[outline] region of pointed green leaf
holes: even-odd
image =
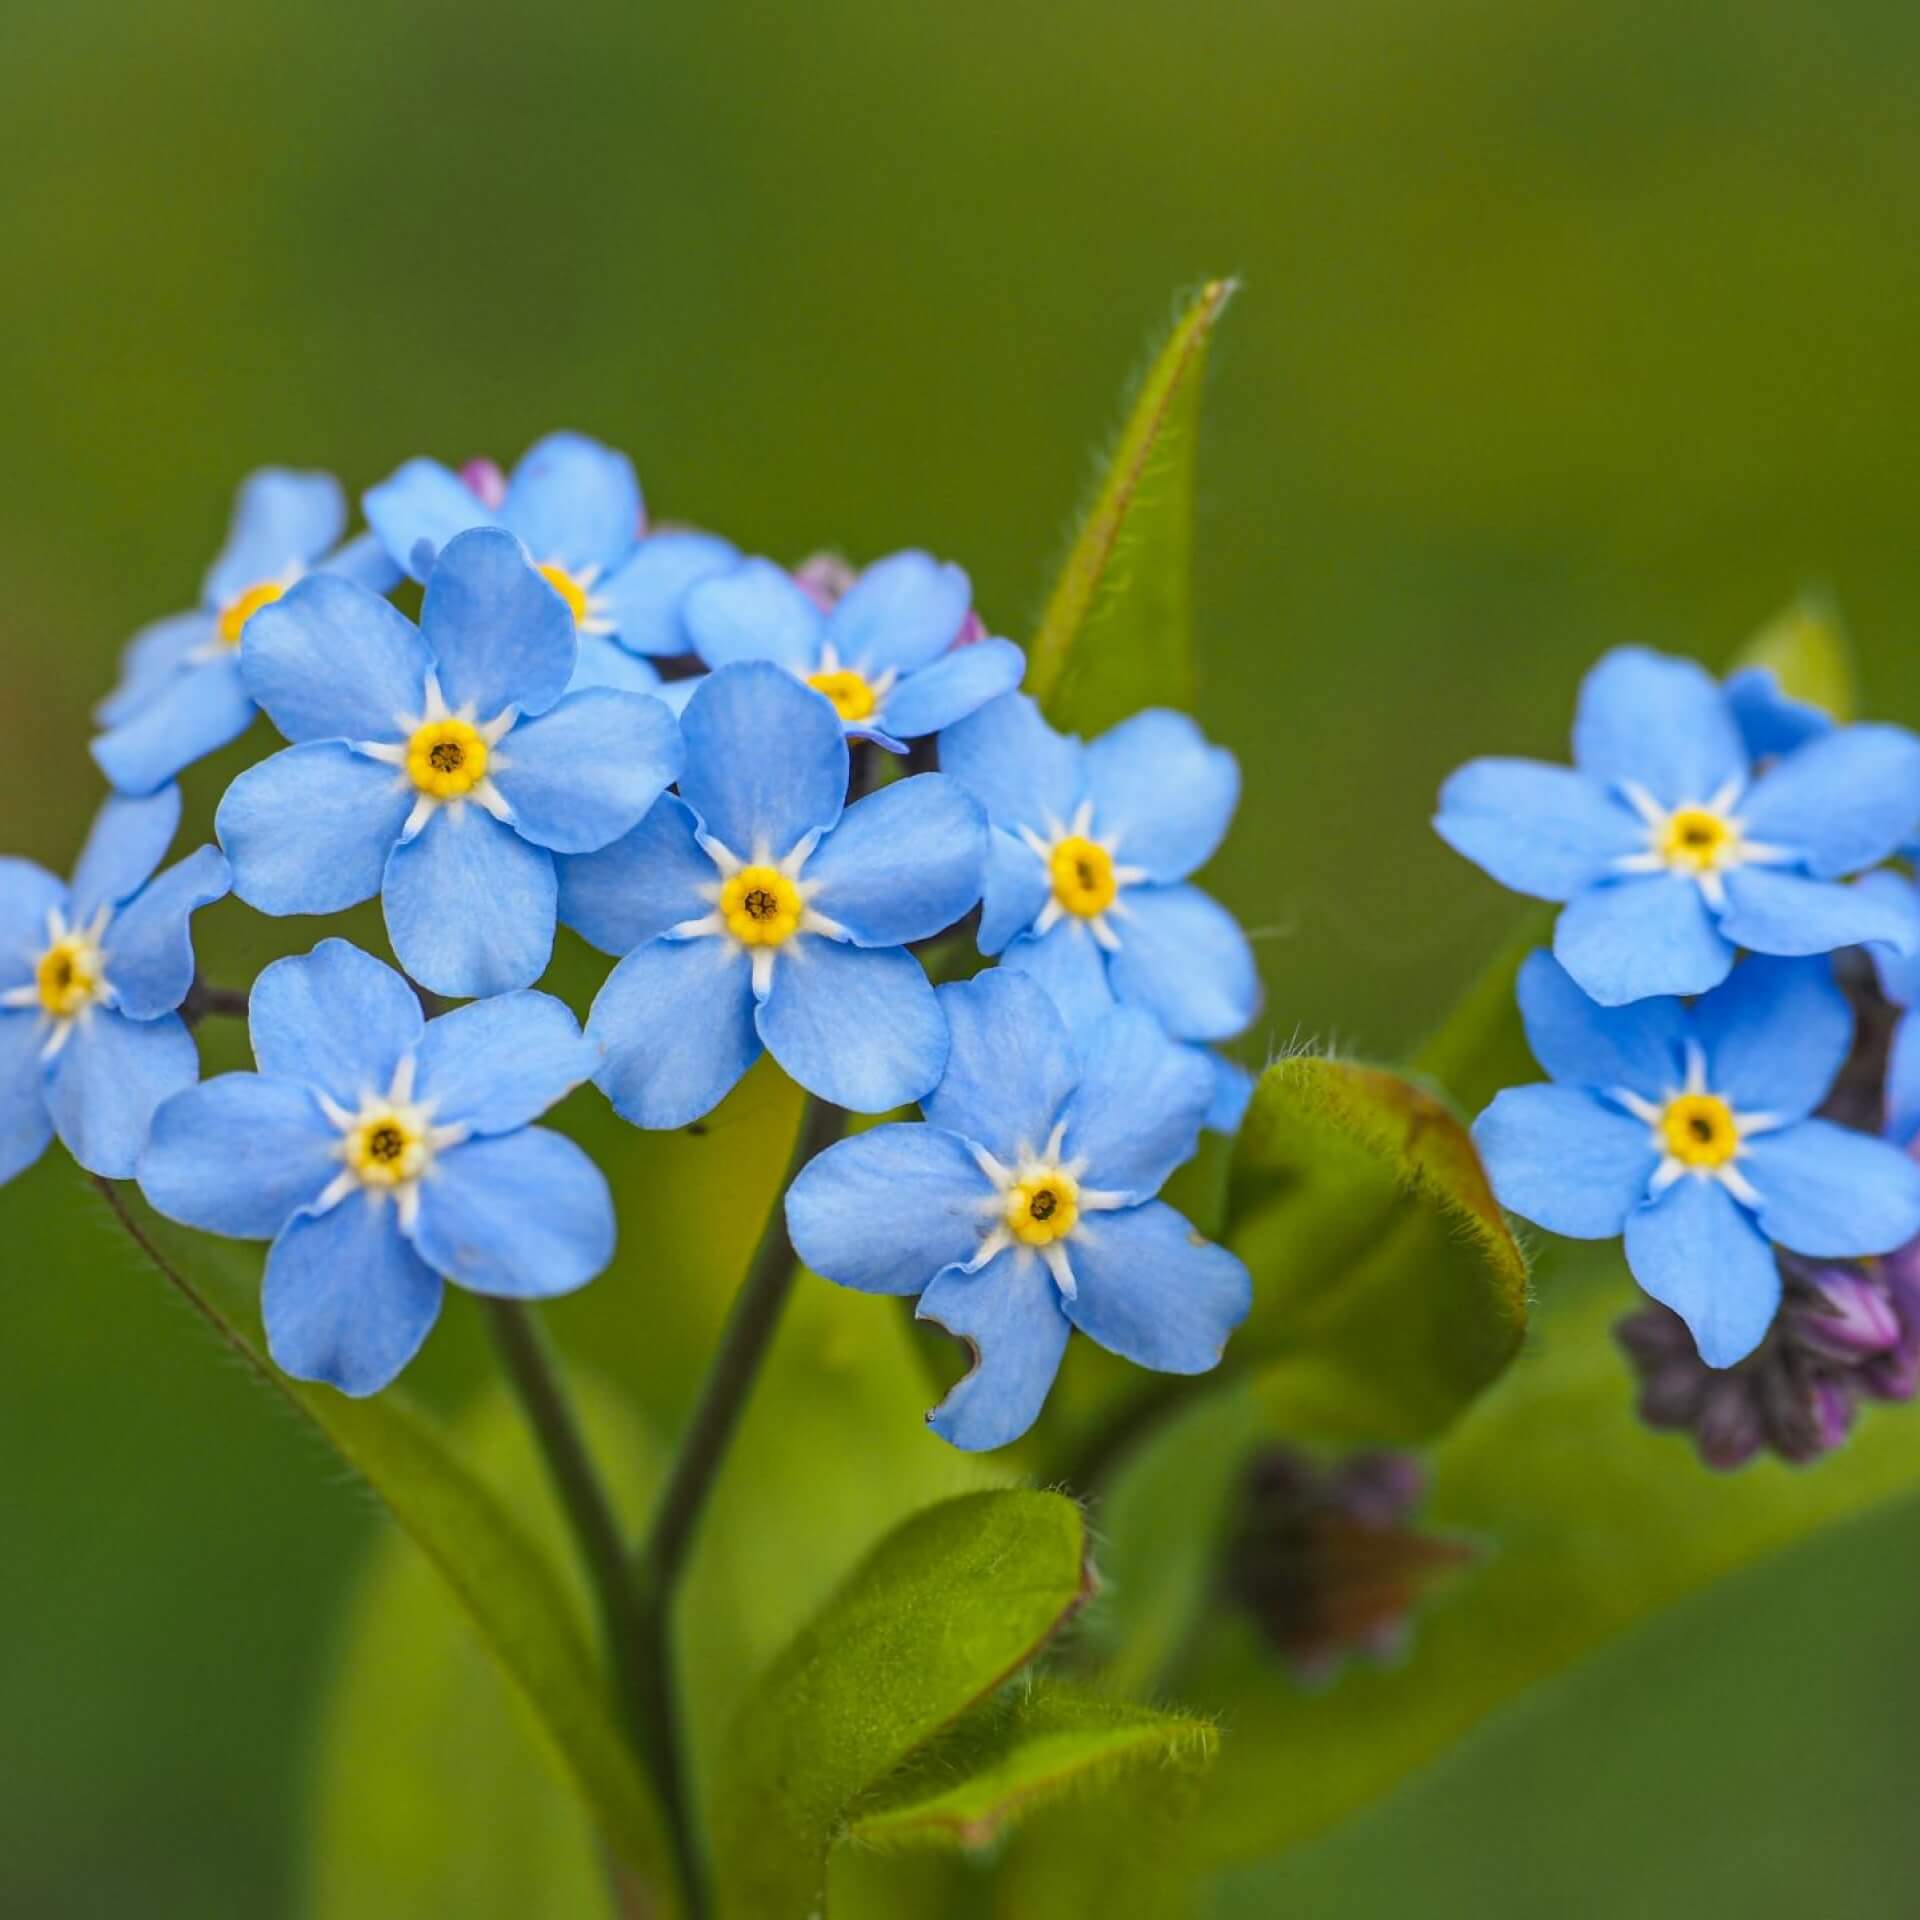
[[[1000,1491],[967,1494],[921,1511],[884,1539],[776,1661],[744,1706],[729,1735],[715,1795],[713,1855],[718,1913],[744,1920],[801,1920],[822,1908],[828,1856],[856,1800],[1025,1665],[1081,1604],[1089,1591],[1086,1528],[1078,1506],[1055,1493]]]
[[[1734,668],[1765,667],[1773,672],[1781,690],[1791,698],[1820,707],[1841,722],[1851,721],[1857,710],[1857,684],[1852,643],[1836,603],[1823,588],[1809,588],[1771,620],[1743,648],[1733,663]]]
[[[1184,311],[1137,387],[1118,440],[1053,589],[1029,652],[1026,687],[1056,725],[1093,733],[1148,705],[1192,708],[1191,565],[1195,453],[1205,368],[1213,331],[1236,287],[1230,279],[1206,284]]]

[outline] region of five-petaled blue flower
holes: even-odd
[[[585,1153],[560,1135],[528,1124],[590,1074],[593,1054],[566,1007],[543,993],[518,992],[470,1004],[426,1023],[414,992],[398,973],[349,944],[333,939],[264,970],[251,992],[250,1032],[259,1072],[223,1075],[171,1098],[159,1111],[138,1175],[147,1198],[164,1215],[209,1233],[270,1240],[262,1305],[270,1352],[285,1372],[360,1396],[383,1389],[417,1352],[440,1311],[443,1277],[484,1295],[537,1299],[576,1290],[605,1268],[614,1248],[614,1213],[606,1180]]]
[[[936,774],[900,780],[847,807],[849,752],[835,713],[783,670],[763,662],[724,667],[703,680],[684,712],[685,760],[677,797],[665,796],[631,834],[600,852],[561,862],[561,917],[603,951],[625,955],[600,990],[587,1024],[604,1057],[596,1079],[621,1114],[645,1128],[681,1126],[710,1111],[766,1047],[795,1080],[834,1105],[878,1112],[915,1100],[938,1080],[947,1059],[947,1024],[910,942],[938,934],[979,899],[985,830],[978,807],[956,784]]]
[[[429,458],[412,459],[364,495],[365,516],[394,561],[418,580],[428,580],[440,551],[459,533],[478,526],[502,526],[522,538],[540,573],[565,604],[577,630],[579,646],[573,684],[645,691],[659,677],[640,655],[675,656],[692,651],[680,612],[689,586],[738,562],[737,549],[718,536],[689,529],[645,533],[642,494],[628,458],[574,432],[558,432],[540,441],[519,461],[496,507],[483,502],[458,474]]]
[[[1920,820],[1920,742],[1903,729],[1880,725],[1833,728],[1781,753],[1757,773],[1728,692],[1696,664],[1629,647],[1606,656],[1583,683],[1574,731],[1574,769],[1506,758],[1472,761],[1444,784],[1435,827],[1447,842],[1515,891],[1566,904],[1555,927],[1554,952],[1583,990],[1605,1005],[1705,992],[1726,979],[1740,946],[1771,955],[1809,956],[1860,943],[1886,943],[1904,951],[1920,942],[1920,922],[1882,895],[1836,883],[1892,854]]]
[[[1192,1154],[1214,1086],[1205,1062],[1137,1009],[1115,1008],[1082,1061],[1053,1002],[1032,982],[1000,969],[939,991],[953,1037],[945,1078],[922,1104],[927,1122],[885,1125],[831,1147],[800,1172],[786,1198],[788,1228],[799,1255],[824,1277],[866,1292],[920,1296],[917,1314],[970,1342],[977,1364],[927,1418],[953,1445],[974,1451],[1008,1444],[1033,1424],[1057,1373],[1072,1327],[1119,1356],[1164,1372],[1197,1373],[1212,1368],[1252,1302],[1249,1273],[1233,1254],[1200,1238],[1180,1214],[1154,1197],[1172,1170]]]
[[[784,668],[827,698],[849,733],[901,752],[907,740],[939,732],[1020,683],[1025,656],[1010,640],[988,637],[957,646],[972,603],[967,574],[920,551],[902,551],[868,567],[828,612],[778,565],[757,558],[697,585],[687,596],[683,616],[701,659],[711,668],[748,660],[767,660]]]
[[[639,822],[680,769],[679,729],[661,702],[639,693],[598,687],[565,694],[576,646],[565,609],[534,571],[513,534],[482,528],[454,538],[435,565],[417,629],[388,603],[342,580],[315,575],[252,619],[241,654],[248,688],[292,746],[239,776],[220,803],[216,825],[241,899],[269,914],[338,912],[380,891],[393,948],[409,974],[434,991],[463,998],[523,987],[539,977],[550,956],[556,909],[555,853],[584,853],[620,838]]]
[[[979,942],[986,955],[1005,951],[1005,966],[1041,980],[1077,1031],[1112,999],[1146,1008],[1178,1039],[1217,1040],[1239,1033],[1259,1010],[1259,983],[1247,938],[1227,911],[1185,880],[1216,850],[1238,801],[1239,768],[1229,751],[1209,745],[1190,717],[1163,709],[1139,713],[1088,744],[1052,731],[1028,697],[1011,693],[941,734],[941,768],[978,799],[992,822]]]
[[[241,639],[252,615],[276,600],[310,570],[336,574],[383,593],[400,577],[374,538],[365,534],[335,550],[346,523],[345,496],[330,475],[265,468],[248,477],[239,491],[226,543],[204,578],[200,608],[158,621],[139,632],[125,649],[119,686],[95,710],[104,731],[92,742],[93,757],[116,790],[132,794],[152,793],[197,760],[238,738],[251,722],[256,706],[242,679],[239,664]]]
[[[1755,1348],[1772,1321],[1782,1290],[1774,1245],[1811,1258],[1848,1258],[1886,1253],[1920,1233],[1920,1167],[1886,1142],[1810,1116],[1826,1097],[1852,1045],[1854,1017],[1826,959],[1751,959],[1690,1008],[1675,998],[1651,998],[1610,1010],[1591,1001],[1553,957],[1537,952],[1520,972],[1519,1002],[1530,1045],[1554,1082],[1505,1090],[1480,1117],[1472,1131],[1502,1204],[1555,1233],[1596,1240],[1623,1234],[1628,1265],[1642,1288],[1685,1320],[1706,1363],[1729,1367]]]
[[[130,1177],[157,1106],[198,1078],[196,1045],[177,1012],[195,977],[189,916],[229,891],[228,865],[216,848],[203,847],[154,878],[181,816],[180,791],[171,785],[143,798],[110,798],[97,817],[69,885],[24,859],[0,859],[0,1182],[37,1161],[55,1132],[84,1169],[107,1178]]]

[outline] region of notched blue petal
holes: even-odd
[[[1574,757],[1582,773],[1616,790],[1637,785],[1664,807],[1705,804],[1730,782],[1743,780],[1749,761],[1727,698],[1718,683],[1697,663],[1630,646],[1610,652],[1588,674],[1581,688],[1574,730]]]
[[[687,706],[682,723],[686,753],[679,791],[711,835],[742,859],[782,858],[806,835],[831,828],[840,816],[847,788],[848,749],[833,707],[783,669],[763,661],[723,667],[703,679]]]
[[[338,741],[316,741],[286,749],[237,776],[216,810],[215,831],[231,865],[234,892],[258,911],[276,915],[339,912],[378,892],[386,864],[410,810],[414,795],[394,768],[364,757]]]
[[[471,711],[484,722],[511,706],[526,716],[542,714],[563,694],[575,670],[577,643],[573,619],[565,602],[534,568],[518,538],[502,529],[476,528],[456,537],[439,553],[422,604],[420,632],[433,658],[440,687],[450,708]]]
[[[688,1125],[714,1108],[759,1056],[762,1046],[755,1028],[748,962],[743,952],[727,940],[705,937],[682,941],[657,940],[640,947],[613,969],[590,1010],[586,1033],[602,1057],[594,1079],[623,1118],[641,1127],[657,1129]]]
[[[1058,1371],[1071,1329],[1045,1264],[1026,1250],[1004,1252],[973,1275],[952,1268],[938,1275],[924,1292],[915,1315],[966,1341],[975,1361],[970,1371],[927,1416],[928,1424],[947,1442],[965,1451],[986,1451],[1008,1444],[1026,1432],[1038,1416]]]
[[[1735,948],[1716,926],[1695,882],[1685,876],[1667,874],[1629,878],[1589,890],[1576,897],[1557,917],[1552,952],[1581,989],[1604,1006],[1616,1007],[1651,996],[1691,996],[1719,986],[1732,968]]]
[[[1183,1216],[1160,1201],[1141,1206],[1085,1216],[1069,1244],[1069,1258],[1076,1282],[1075,1296],[1063,1302],[1064,1314],[1080,1331],[1112,1353],[1158,1371],[1187,1374],[1207,1371],[1219,1362],[1229,1335],[1251,1310],[1251,1276],[1237,1256],[1200,1236]]]
[[[556,921],[557,885],[552,854],[528,842],[475,805],[439,808],[415,838],[392,848],[381,888],[385,921],[396,956],[411,977],[433,992],[462,999],[530,986],[544,971],[550,958]]]
[[[1532,897],[1562,902],[1608,875],[1619,858],[1645,849],[1647,829],[1599,783],[1574,770],[1525,760],[1481,759],[1462,767],[1443,785],[1433,826],[1441,838],[1503,885]]]
[[[514,469],[500,514],[502,522],[520,536],[539,563],[562,565],[573,573],[616,566],[631,552],[639,535],[643,502],[633,467],[628,457],[574,431],[550,433],[529,450]]]
[[[1644,1200],[1659,1160],[1648,1126],[1583,1088],[1554,1085],[1530,1085],[1503,1090],[1473,1124],[1472,1134],[1494,1191],[1503,1206],[1556,1234],[1579,1239],[1605,1239],[1620,1234],[1631,1211]]]
[[[260,1072],[317,1088],[341,1106],[353,1110],[365,1096],[387,1090],[402,1057],[420,1045],[425,1021],[415,992],[397,971],[342,939],[323,939],[310,953],[277,960],[261,972],[250,994],[249,1035]]]
[[[1056,733],[1043,719],[1036,704],[1025,694],[1009,692],[942,732],[939,743],[940,768],[976,796],[994,825],[1016,835],[1023,826],[1045,838],[1070,823],[1085,791],[1084,750],[1078,739]]]
[[[1666,997],[1642,999],[1624,1007],[1604,1007],[1588,997],[1552,955],[1537,950],[1522,963],[1517,982],[1517,999],[1529,1044],[1536,1059],[1554,1081],[1594,1089],[1627,1089],[1648,1098],[1660,1098],[1683,1081],[1687,1016],[1680,1001]]]
[[[803,676],[817,667],[825,618],[787,572],[766,559],[750,558],[693,586],[681,602],[680,617],[696,651],[711,669],[746,661],[771,661]]]
[[[1064,1155],[1071,1161],[1085,1161],[1082,1185],[1124,1193],[1137,1202],[1154,1196],[1174,1169],[1192,1156],[1215,1091],[1215,1077],[1203,1053],[1170,1040],[1151,1014],[1123,1006],[1110,1012],[1079,1041],[1086,1070],[1064,1110]]]
[[[429,1022],[417,1051],[416,1099],[430,1104],[435,1125],[461,1125],[479,1134],[496,1134],[525,1126],[592,1076],[599,1056],[564,1003],[544,993],[520,990],[457,1008]]]
[[[106,933],[107,972],[118,1008],[133,1019],[146,1020],[176,1009],[186,997],[195,973],[190,924],[192,913],[226,896],[232,883],[228,862],[215,847],[202,847],[154,879],[113,918]]]
[[[971,604],[971,586],[964,571],[922,552],[907,549],[869,565],[838,602],[826,623],[826,635],[840,659],[864,670],[911,673],[928,665],[954,644]]]
[[[1899,726],[1869,725],[1842,728],[1820,735],[1763,772],[1739,809],[1747,838],[1791,849],[1814,878],[1835,879],[1879,862],[1912,838],[1920,820],[1920,740]]]
[[[902,949],[863,949],[804,933],[781,947],[769,993],[755,1009],[755,1024],[763,1042],[790,1077],[821,1098],[855,1112],[878,1113],[919,1100],[939,1081],[948,1056],[948,1022],[917,958]]]
[[[632,830],[679,774],[683,757],[680,729],[665,706],[646,695],[599,689],[569,694],[543,716],[516,726],[502,742],[493,781],[513,811],[515,829],[525,838],[559,853],[587,853],[606,846]]]
[[[498,516],[486,508],[455,472],[438,462],[415,457],[364,494],[362,504],[367,522],[395,563],[417,580],[427,579],[439,550],[461,533],[475,527],[499,524]]]
[[[692,813],[675,795],[664,795],[629,834],[591,854],[559,858],[558,917],[601,951],[619,958],[684,921],[700,918],[713,909],[699,889],[717,884],[717,868],[697,842]]]
[[[1189,715],[1155,708],[1131,717],[1092,742],[1086,749],[1086,769],[1096,834],[1111,841],[1116,861],[1143,868],[1154,882],[1168,883],[1185,879],[1211,857],[1223,838],[1239,798],[1240,779],[1237,761],[1227,749],[1210,744]]]
[[[1006,1165],[1045,1147],[1079,1078],[1079,1068],[1065,1023],[1043,988],[1001,968],[937,990],[950,1038],[944,1075],[921,1105],[931,1123],[986,1148]]]
[[[1742,1113],[1763,1113],[1782,1119],[1801,1119],[1824,1101],[1848,1055],[1854,1035],[1854,1014],[1827,961],[1751,958],[1739,965],[1725,984],[1696,1003],[1691,1028],[1705,1055],[1707,1085]]]
[[[1259,1011],[1262,991],[1249,942],[1232,915],[1196,887],[1178,885],[1137,887],[1124,890],[1113,922],[1120,946],[1108,960],[1109,979],[1118,998],[1147,1008],[1178,1038],[1198,1040],[1226,1039],[1243,1031]]]
[[[934,936],[961,919],[980,899],[987,827],[978,803],[955,783],[936,773],[899,780],[856,802],[821,843],[802,871],[808,906],[844,927],[853,941],[862,947],[895,946]]]
[[[1748,1355],[1766,1335],[1780,1300],[1781,1279],[1774,1251],[1751,1218],[1717,1181],[1685,1177],[1658,1199],[1637,1208],[1626,1221],[1625,1248],[1629,1265],[1641,1289],[1679,1315],[1689,1327],[1702,1360],[1716,1369],[1731,1366]]]
[[[299,1210],[315,1202],[339,1170],[337,1133],[326,1119],[311,1087],[291,1079],[235,1072],[192,1087],[169,1098],[155,1114],[150,1137],[138,1163],[137,1177],[148,1202],[165,1217],[199,1230],[237,1238],[272,1238]]]
[[[1890,1253],[1920,1234],[1920,1165],[1891,1144],[1817,1118],[1747,1141],[1739,1166],[1760,1196],[1759,1225],[1769,1238],[1794,1252],[1817,1258],[1850,1258]]]
[[[138,891],[157,870],[177,829],[181,811],[179,788],[168,786],[140,798],[110,797],[97,812],[70,881],[66,911],[72,923],[88,922],[101,906],[117,906]]]
[[[113,787],[125,795],[149,794],[198,761],[239,738],[252,722],[255,706],[234,656],[224,656],[181,667],[89,745],[92,758]]]
[[[991,637],[961,646],[901,680],[884,698],[876,722],[899,739],[909,740],[940,732],[1021,684],[1026,656],[1012,641]]]
[[[322,740],[398,741],[423,712],[431,655],[417,628],[385,600],[341,578],[315,573],[248,620],[240,650],[241,675],[250,694],[287,739],[297,743]]]

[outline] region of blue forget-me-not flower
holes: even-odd
[[[93,741],[92,756],[118,792],[151,793],[198,760],[240,737],[256,710],[238,666],[241,640],[251,616],[280,597],[299,579],[317,569],[384,593],[400,576],[370,534],[338,546],[347,519],[344,495],[331,475],[269,468],[252,474],[239,490],[226,543],[205,577],[199,609],[157,621],[137,634],[125,650],[119,685],[95,710],[104,731]]]
[[[1663,996],[1609,1009],[1592,1001],[1553,957],[1536,952],[1521,970],[1517,994],[1530,1045],[1553,1082],[1505,1090],[1479,1118],[1473,1135],[1502,1205],[1557,1234],[1598,1240],[1623,1234],[1628,1263],[1641,1288],[1683,1318],[1708,1365],[1730,1367],[1760,1344],[1781,1299],[1776,1246],[1817,1260],[1883,1254],[1920,1233],[1920,1167],[1885,1141],[1815,1118],[1850,1050],[1855,1020],[1827,959],[1751,959],[1691,1007]]]
[[[999,969],[938,991],[953,1036],[945,1076],[922,1104],[926,1123],[887,1124],[830,1147],[799,1173],[786,1199],[788,1227],[799,1255],[823,1277],[865,1292],[919,1296],[917,1314],[969,1342],[977,1363],[927,1418],[944,1439],[972,1451],[1014,1441],[1038,1417],[1074,1327],[1113,1353],[1155,1370],[1192,1374],[1212,1368],[1252,1302],[1249,1273],[1233,1254],[1200,1238],[1181,1215],[1155,1197],[1173,1169],[1192,1155],[1214,1086],[1205,1062],[1138,1009],[1116,1008],[1082,1061],[1052,1000],[1032,981]]]
[[[601,851],[561,862],[561,916],[598,948],[624,957],[601,988],[587,1024],[604,1057],[596,1079],[622,1115],[647,1128],[682,1126],[712,1109],[766,1047],[793,1079],[835,1105],[877,1112],[915,1100],[938,1080],[947,1058],[947,1024],[910,942],[935,935],[966,914],[979,897],[985,829],[978,807],[961,788],[938,774],[904,779],[846,806],[849,754],[839,720],[827,704],[769,662],[726,666],[703,679],[684,713],[685,760],[677,797],[665,796],[633,832]]]
[[[418,629],[388,603],[344,581],[316,575],[252,620],[241,666],[254,697],[293,745],[239,776],[222,800],[216,821],[240,897],[268,914],[334,913],[380,892],[393,948],[410,975],[434,991],[465,998],[529,985],[545,969],[552,947],[557,887],[553,855],[598,849],[631,830],[680,769],[679,729],[661,702],[636,692],[596,687],[565,694],[576,645],[565,608],[534,571],[515,535],[481,528],[454,538],[432,571]]]
[[[604,1269],[614,1249],[614,1212],[605,1178],[579,1146],[530,1122],[590,1074],[593,1055],[567,1007],[544,993],[517,992],[477,1002],[425,1022],[415,992],[396,971],[337,938],[265,969],[251,991],[250,1032],[259,1072],[221,1075],[168,1101],[158,1113],[138,1177],[149,1202],[170,1218],[217,1235],[272,1240],[264,1274],[263,1315],[271,1354],[285,1372],[363,1396],[386,1386],[417,1352],[440,1311],[443,1277],[481,1294],[527,1300],[573,1291]]]
[[[68,885],[25,859],[0,859],[0,1181],[8,1180],[38,1159],[55,1133],[86,1170],[107,1178],[129,1178],[159,1103],[198,1078],[195,1042],[177,1011],[194,982],[189,917],[229,891],[228,863],[214,847],[203,847],[154,877],[181,818],[180,790],[170,786],[140,798],[111,797],[100,811]]]
[[[1884,943],[1905,951],[1920,943],[1920,921],[1884,896],[1837,883],[1885,858],[1909,838],[1920,816],[1920,742],[1903,729],[1880,725],[1831,728],[1772,758],[1758,772],[1728,691],[1693,663],[1629,647],[1605,656],[1582,686],[1575,726],[1573,769],[1514,759],[1482,759],[1460,769],[1443,786],[1435,828],[1449,844],[1515,891],[1566,904],[1555,927],[1554,953],[1587,994],[1610,1006],[1650,996],[1702,994],[1727,978],[1738,947],[1783,957],[1821,954],[1860,943]]]

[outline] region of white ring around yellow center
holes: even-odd
[[[1720,1097],[1704,1092],[1678,1095],[1667,1104],[1660,1118],[1660,1132],[1669,1155],[1686,1167],[1707,1170],[1719,1169],[1735,1159],[1741,1147],[1741,1131],[1730,1105]]]
[[[408,778],[419,791],[439,800],[461,798],[486,779],[490,751],[482,734],[470,722],[452,717],[427,721],[414,730],[407,744],[405,765]]]
[[[721,888],[719,910],[728,932],[745,946],[780,947],[799,930],[804,910],[804,900],[796,883],[776,866],[758,864],[743,866],[726,879]]]
[[[1049,875],[1054,898],[1065,912],[1090,920],[1114,905],[1119,889],[1112,856],[1103,845],[1082,835],[1069,835],[1054,845],[1049,860]]]

